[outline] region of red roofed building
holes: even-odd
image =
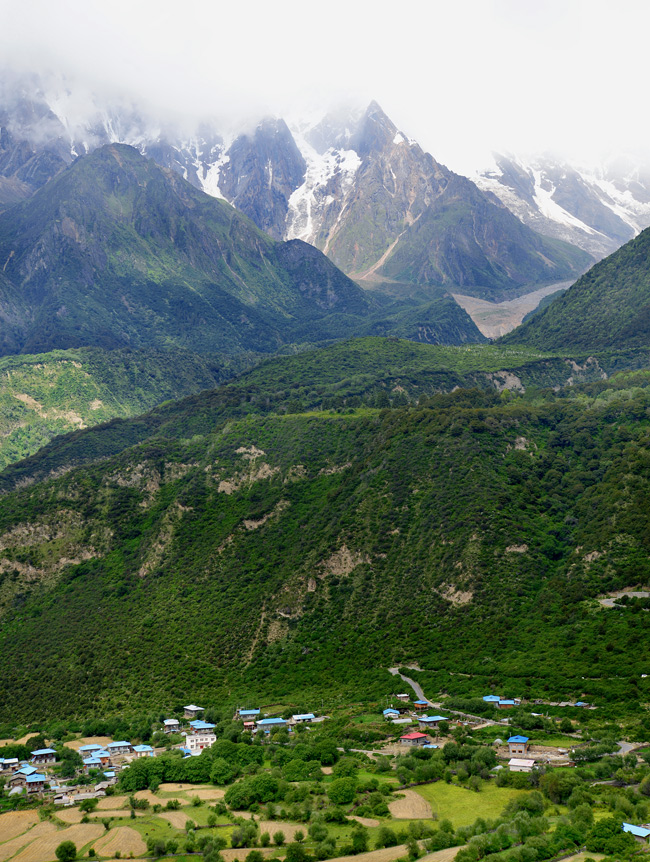
[[[401,743],[407,745],[424,745],[430,741],[427,735],[422,733],[416,732],[412,732],[399,738]]]

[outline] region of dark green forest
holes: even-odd
[[[238,383],[164,407],[150,415],[68,435],[31,460],[6,470],[0,508],[1,705],[3,720],[171,708],[192,693],[207,705],[235,699],[379,696],[393,690],[386,666],[418,662],[451,694],[476,695],[505,682],[520,696],[614,702],[643,721],[648,655],[644,606],[632,603],[605,609],[595,599],[606,591],[649,584],[650,373],[630,372],[554,391],[533,386],[521,393],[474,388],[416,397],[408,387],[384,389],[376,380],[365,395],[321,395],[319,407],[304,405],[304,391],[290,400],[280,369],[289,359],[258,368]],[[309,387],[309,361],[299,386]],[[417,350],[387,341],[385,349]]]

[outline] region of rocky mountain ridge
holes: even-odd
[[[204,124],[185,136],[172,127],[167,128],[129,107],[96,105],[86,118],[73,123],[67,114],[66,99],[33,89],[12,100],[5,95],[0,122],[16,140],[38,141],[40,149],[66,161],[106,143],[129,143],[165,167],[170,167],[202,191],[229,201],[275,239],[300,238],[322,250],[343,270],[380,288],[385,284],[405,285],[401,292],[408,293],[410,285],[462,288],[461,292],[501,298],[526,291],[529,285],[548,283],[577,276],[592,260],[586,253],[530,231],[495,196],[481,192],[473,182],[450,171],[400,132],[374,101],[365,111],[345,111],[290,130],[282,119],[266,118],[242,134],[226,135],[216,131],[216,124]]]
[[[624,156],[595,167],[579,167],[549,155],[523,159],[512,155],[494,154],[494,166],[472,177],[479,187],[497,196],[518,218],[538,232],[576,245],[599,259],[614,251],[650,224],[650,165],[644,165]]]

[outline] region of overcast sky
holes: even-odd
[[[122,90],[145,100],[151,108],[190,115],[288,113],[320,110],[341,100],[365,103],[374,97],[399,127],[435,156],[457,170],[467,171],[493,149],[529,152],[551,150],[587,161],[607,150],[647,151],[650,123],[647,99],[650,0],[403,0],[363,2],[356,0],[265,0],[198,0],[186,3],[149,0],[0,0],[0,49],[7,62],[38,71],[44,67],[78,76],[89,87]]]

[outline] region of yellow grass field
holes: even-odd
[[[162,783],[159,788],[160,791],[165,792],[173,792],[188,791],[192,791],[193,785],[185,783]]]
[[[151,791],[147,789],[147,790],[138,791],[133,795],[138,799],[144,799],[150,802],[151,805],[158,803],[163,803],[167,800],[161,798],[157,796]]]
[[[258,821],[260,832],[268,832],[272,837],[275,832],[280,831],[284,833],[287,842],[293,842],[296,831],[301,831],[306,835],[308,826],[304,824],[294,823],[290,823],[279,821]]]
[[[124,806],[128,806],[128,797],[125,795],[116,795],[99,799],[97,810],[118,809]]]
[[[459,847],[449,848],[433,852],[422,857],[421,858],[420,862],[452,862],[459,850],[464,848],[467,845],[463,845],[463,848]]]
[[[180,829],[184,829],[186,821],[190,819],[186,813],[182,811],[163,811],[158,816],[166,820],[174,827]]]
[[[406,856],[408,852],[406,845],[401,844],[396,846],[363,853],[353,856],[348,856],[338,857],[337,862],[393,862],[401,857]]]
[[[225,861],[226,862],[242,862],[251,851],[247,848],[230,848],[220,851]],[[265,856],[269,856],[274,852],[274,848],[254,848]]]
[[[349,815],[348,818],[357,822],[364,826],[369,828],[376,827],[380,825],[380,821],[376,819],[360,816]]]
[[[432,809],[430,803],[413,790],[405,789],[398,792],[404,798],[399,798],[390,802],[388,806],[390,812],[393,817],[400,819],[430,819],[432,816]]]
[[[76,808],[66,808],[57,811],[55,816],[60,820],[68,824],[73,824],[80,823],[83,816],[83,813]]]
[[[18,836],[7,842],[0,844],[0,862],[4,862],[32,841],[37,840],[43,836],[56,831],[56,826],[52,823],[44,821],[34,826],[22,835]]]
[[[225,790],[216,787],[214,788],[199,788],[193,791],[188,792],[189,799],[195,796],[204,801],[222,800],[225,795]]]
[[[49,862],[56,859],[55,851],[61,842],[68,840],[74,842],[79,852],[88,843],[98,839],[104,832],[102,825],[86,824],[77,824],[62,830],[56,830],[34,840],[15,857],[15,862]]]
[[[111,737],[103,736],[98,736],[96,737],[84,737],[64,743],[68,747],[76,751],[78,751],[82,746],[92,744],[97,744],[104,747],[113,740]]]
[[[90,816],[94,818],[104,819],[105,818],[118,818],[125,817],[130,818],[130,808],[123,808],[121,809],[111,809],[92,812]],[[136,810],[136,817],[144,817],[147,812],[140,810]]]
[[[118,828],[112,829],[97,841],[93,845],[98,854],[105,856],[114,856],[117,851],[123,857],[133,854],[133,856],[138,856],[145,853],[147,848],[145,843],[139,834],[133,829],[129,827],[116,827]]]
[[[38,735],[37,733],[29,733],[22,737],[16,741],[17,743],[22,745],[26,745],[30,739]]]
[[[3,842],[11,839],[21,834],[39,821],[38,813],[33,810],[26,810],[24,811],[10,812],[0,815],[0,841]]]

